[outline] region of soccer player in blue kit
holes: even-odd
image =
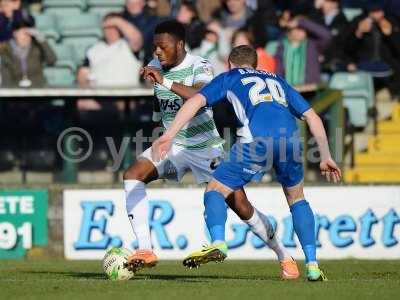
[[[228,159],[222,162],[213,173],[213,179],[208,185],[203,199],[209,203],[204,214],[213,245],[192,254],[185,260],[192,262],[194,266],[211,261],[216,261],[226,258],[225,227],[227,216],[225,200],[230,194],[239,189],[272,167],[276,174],[277,181],[281,184],[292,215],[293,225],[305,255],[307,279],[311,281],[327,280],[319,266],[316,257],[315,224],[314,215],[303,194],[303,169],[300,142],[296,118],[305,120],[318,145],[321,159],[320,166],[321,173],[329,181],[339,182],[342,173],[331,156],[325,130],[321,120],[305,99],[280,77],[271,73],[255,70],[257,63],[257,55],[255,50],[248,46],[238,46],[231,51],[229,58],[230,71],[219,75],[182,106],[170,128],[152,145],[152,155],[155,160],[165,157],[177,132],[204,106],[212,106],[221,101],[228,101],[232,104],[237,118],[242,126],[238,131],[239,141],[231,147]]]

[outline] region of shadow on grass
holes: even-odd
[[[35,271],[29,270],[31,271],[23,271],[23,273],[33,274],[44,275],[57,275],[61,276],[85,279],[93,279],[102,280],[106,279],[106,277],[103,273],[85,272],[62,271]]]
[[[253,277],[249,276],[221,275],[201,275],[203,274],[195,275],[180,275],[174,274],[176,275],[158,274],[147,274],[137,274],[135,278],[138,279],[148,280],[148,279],[169,281],[167,280],[178,281],[203,282],[209,282],[219,280],[233,280],[256,281],[281,281],[280,277],[270,276],[261,276]]]
[[[279,277],[275,276],[261,276],[253,277],[249,276],[221,275],[204,275],[200,274],[198,275],[192,274],[186,275],[172,274],[174,275],[164,274],[154,274],[138,273],[134,278],[134,280],[157,280],[168,281],[189,282],[193,282],[200,283],[209,282],[217,280],[234,280],[257,281],[281,281]],[[43,275],[56,275],[73,278],[79,279],[102,280],[107,280],[106,276],[102,273],[86,272],[60,271],[33,271],[31,270],[23,272],[25,273]]]

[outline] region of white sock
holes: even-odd
[[[254,212],[252,217],[248,220],[244,220],[249,226],[252,232],[260,238],[275,252],[277,256],[279,261],[282,261],[287,259],[291,259],[290,255],[280,242],[278,241],[272,225],[266,216],[254,208]]]
[[[136,180],[124,180],[124,187],[126,194],[126,208],[129,219],[133,230],[135,234],[138,241],[139,249],[144,250],[152,250],[150,231],[148,219],[149,209],[149,205],[145,188],[145,184],[143,182]]]
[[[311,261],[306,264],[307,267],[312,266],[319,267],[318,262],[316,261]]]

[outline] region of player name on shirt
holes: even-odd
[[[247,68],[239,68],[238,70],[240,74],[244,75],[247,74],[253,74],[266,75],[277,78],[277,75],[273,73],[266,71],[253,69]]]

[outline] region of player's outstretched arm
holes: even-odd
[[[200,109],[206,105],[206,98],[200,94],[196,94],[195,96],[186,101],[182,108],[178,112],[173,122],[169,128],[160,138],[153,142],[152,149],[152,156],[155,161],[159,161],[160,159],[164,159],[170,148],[173,140],[181,128],[193,118]]]
[[[341,180],[341,171],[340,169],[332,158],[330,153],[328,141],[326,133],[322,122],[319,116],[315,112],[312,108],[304,113],[305,120],[307,123],[311,133],[315,139],[317,143],[320,152],[321,160],[320,165],[321,175],[326,177],[327,181],[331,181],[331,178],[335,183]]]

